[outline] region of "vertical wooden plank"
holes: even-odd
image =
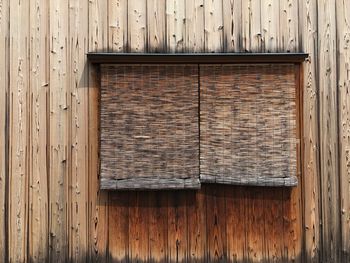
[[[206,208],[207,214],[206,218],[207,230],[207,234],[206,238],[208,243],[207,250],[207,258],[208,262],[226,262],[227,258],[226,218],[225,209],[225,186],[221,185],[209,185],[207,191]]]
[[[184,52],[185,25],[185,0],[166,0],[166,28],[167,50],[169,52]]]
[[[280,0],[279,5],[280,14],[279,25],[280,30],[279,35],[279,52],[294,52],[300,50],[299,46],[298,29],[299,18],[298,11],[298,1],[288,0]]]
[[[322,260],[325,262],[339,262],[340,235],[339,182],[338,153],[338,120],[337,111],[338,107],[337,94],[337,76],[336,53],[336,18],[335,9],[336,1],[328,1],[322,0],[318,2],[318,28],[319,32],[318,47],[319,78],[318,80],[320,92],[320,118],[319,122],[320,128],[320,161],[321,169],[320,171],[322,199]]]
[[[69,101],[69,81],[68,76],[69,72],[68,37],[68,6],[67,2],[63,0],[57,1],[50,1],[50,101],[50,146],[49,150],[50,158],[50,181],[49,192],[50,208],[49,213],[50,241],[50,260],[53,262],[66,262],[68,259],[68,211],[68,177],[70,161],[68,158],[69,144],[68,138],[69,134],[69,112],[70,108]]]
[[[9,80],[8,76],[9,68],[9,7],[9,0],[0,0],[0,71],[0,88],[0,110],[0,234],[0,262],[5,262],[7,255],[7,225],[6,221],[7,215],[6,207],[7,185],[7,167],[8,157],[7,153],[8,139],[8,109],[7,111],[8,104]]]
[[[109,204],[108,234],[109,262],[129,262],[128,248],[129,250],[129,215],[128,211],[129,205],[129,198],[130,192],[126,191],[125,192],[111,193]]]
[[[166,16],[165,18],[166,10],[166,1],[147,0],[147,30],[148,52],[166,52],[166,39],[165,35],[166,31]]]
[[[241,52],[251,52],[251,29],[250,31],[251,25],[251,14],[252,16],[251,10],[252,0],[248,0],[244,1],[242,0],[241,19],[241,34],[242,34],[240,46],[241,48]]]
[[[303,148],[302,177],[303,197],[304,233],[305,237],[304,244],[304,251],[307,262],[318,262],[320,245],[320,232],[319,228],[320,224],[319,218],[320,214],[319,209],[319,165],[318,110],[318,101],[317,70],[317,63],[318,59],[317,48],[317,5],[316,0],[301,0],[299,4],[299,9],[301,13],[300,28],[302,37],[301,48],[310,55],[303,66],[303,82],[301,83],[304,95],[303,100],[303,137],[301,143]]]
[[[300,191],[297,187],[292,189],[284,189],[283,192],[283,256],[283,262],[301,262],[301,219],[300,196]]]
[[[89,52],[95,51],[93,52],[101,51],[107,51],[108,43],[108,15],[113,11],[108,9],[107,1],[97,0],[90,0],[89,3]],[[115,18],[112,15],[111,19]]]
[[[87,204],[88,194],[88,156],[87,152],[88,146],[88,72],[85,67],[86,63],[86,53],[88,50],[88,1],[69,0],[69,43],[70,63],[69,67],[70,71],[69,78],[70,103],[71,107],[70,118],[70,151],[69,155],[71,161],[69,191],[69,221],[70,259],[74,262],[86,262],[88,247],[87,243],[88,233],[88,208]]]
[[[131,52],[144,52],[147,48],[147,17],[146,19],[147,13],[147,0],[129,0],[128,3],[128,41],[129,47],[128,47]]]
[[[148,197],[147,199],[148,192],[134,192],[130,193],[129,200],[129,258],[130,262],[148,262],[149,258],[149,222],[150,212],[148,208]]]
[[[241,29],[240,27],[241,23],[241,19],[242,1],[240,0],[223,0],[223,18],[224,50],[226,52],[240,52],[240,47]]]
[[[88,159],[89,193],[88,197],[89,201],[89,260],[92,262],[107,262],[108,224],[108,193],[99,189],[99,91],[100,83],[99,68],[95,66],[89,65],[88,112]],[[90,0],[89,3],[89,51],[107,51],[108,45],[108,24],[107,17],[108,8],[107,1],[99,0]]]
[[[188,229],[187,227],[188,223],[187,218],[187,203],[188,193],[184,191],[176,191],[169,193],[168,199],[168,213],[167,217],[168,221],[168,262],[186,262],[188,250],[187,249],[188,242],[187,237],[187,233]]]
[[[222,52],[223,50],[223,11],[223,0],[204,0],[204,17],[205,25],[204,23],[205,39],[205,52]]]
[[[206,221],[206,201],[205,194],[207,186],[206,185],[202,185],[200,190],[193,192],[188,193],[187,206],[187,216],[188,228],[187,226],[188,234],[188,255],[187,262],[207,262],[206,253],[207,246]]]
[[[350,1],[337,1],[336,11],[337,17],[337,28],[338,72],[337,79],[338,77],[339,93],[338,98],[339,119],[340,165],[340,188],[341,215],[342,259],[343,262],[348,262],[350,259],[350,196],[350,98],[349,94],[350,84],[350,7]]]
[[[282,257],[283,253],[283,229],[283,188],[265,188],[264,191],[264,215],[265,221],[264,228],[265,238],[264,236],[265,250],[265,260],[268,262],[284,262]]]
[[[250,18],[250,30],[251,50],[253,52],[263,52],[262,39],[261,17],[261,0],[249,0],[251,1],[250,10],[251,15]]]
[[[261,24],[262,32],[261,30],[262,36],[262,50],[265,52],[278,52],[278,44],[279,22],[279,1],[269,0],[261,0]]]
[[[284,242],[283,257],[283,261],[302,262],[302,214],[301,199],[302,195],[300,186],[292,188],[287,188],[283,189],[283,236]],[[296,124],[296,137],[298,141],[301,137],[301,125],[302,121],[301,117],[302,105],[299,100],[302,98],[302,91],[300,87],[301,79],[300,73],[300,69],[299,65],[295,65],[294,75],[295,79],[296,87],[296,96],[297,100],[296,109],[296,119],[299,120]],[[297,177],[300,182],[301,167],[301,163],[302,159],[297,159]],[[301,156],[301,150],[300,145],[298,142],[296,148],[298,156]]]
[[[127,0],[109,0],[108,3],[108,10],[109,14],[108,18],[109,30],[108,38],[109,38],[108,44],[109,48],[109,51],[114,52],[125,52],[127,47],[128,28],[127,25]]]
[[[244,187],[238,186],[227,186],[225,190],[226,210],[226,227],[227,249],[227,258],[228,262],[243,262],[247,259],[247,255],[244,253],[247,251],[246,228],[246,224],[245,224],[247,216],[246,213],[246,192]]]
[[[265,258],[264,238],[265,237],[263,225],[265,224],[264,217],[264,201],[263,190],[256,187],[251,187],[247,193],[247,197],[246,208],[247,206],[246,220],[247,228],[246,226],[247,248],[247,256],[248,262],[261,262]]]
[[[29,171],[28,160],[29,118],[28,112],[29,104],[29,12],[29,1],[11,1],[10,4],[10,112],[9,143],[10,147],[9,154],[9,223],[9,260],[12,262],[25,262],[27,258],[28,205],[28,187]]]
[[[203,52],[204,48],[204,0],[195,0],[191,1],[185,1],[185,17],[186,21],[185,26],[185,39],[184,43],[186,52]]]
[[[164,191],[156,192],[152,191],[152,192],[147,193],[148,197],[149,233],[149,262],[168,262],[168,234],[167,236],[168,228],[168,217],[167,219],[168,211],[168,193]]]
[[[29,212],[29,252],[30,260],[37,262],[45,262],[48,260],[49,244],[48,212],[49,208],[48,199],[48,163],[47,150],[49,129],[47,119],[48,119],[49,69],[49,10],[47,1],[41,0],[30,0],[30,7],[30,84],[30,113],[31,117],[30,130],[30,165],[29,198],[30,209]]]
[[[262,44],[261,21],[261,6],[260,0],[248,0],[246,1],[242,1],[242,41],[241,45],[242,51],[253,52],[262,52]]]

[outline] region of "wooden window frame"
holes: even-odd
[[[268,64],[282,64],[286,63],[295,65],[296,103],[297,132],[296,136],[297,142],[297,153],[296,176],[299,182],[302,174],[301,170],[303,157],[303,145],[302,141],[303,135],[303,108],[302,104],[303,98],[302,82],[303,70],[302,64],[309,55],[305,53],[200,53],[196,54],[188,53],[175,54],[153,53],[110,53],[92,52],[87,54],[88,60],[93,64],[199,64]],[[265,185],[268,186],[285,186],[289,187],[296,186],[298,183],[293,183],[289,184],[277,184]]]

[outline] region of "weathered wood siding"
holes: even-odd
[[[251,262],[268,261],[281,262],[306,260],[312,262],[350,262],[350,95],[350,0],[314,0],[123,0],[0,0],[0,262],[70,262],[162,261],[184,262],[191,261],[210,261]],[[86,62],[86,51],[137,52],[272,52],[303,51],[311,54],[304,64],[303,85],[303,150],[301,183],[294,189],[268,189],[207,185],[197,192],[148,192],[120,193],[99,191],[98,131],[99,69]]]

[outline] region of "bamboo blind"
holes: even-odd
[[[202,182],[266,186],[293,186],[297,184],[296,113],[297,102],[294,64],[262,64],[258,65],[199,65],[200,73],[197,65],[102,65],[101,111],[101,189],[155,189],[196,188],[200,186],[199,177]]]
[[[201,181],[205,182],[228,183],[226,184],[292,186],[297,184],[296,171],[297,159],[296,142],[296,89],[294,65],[290,64],[276,64],[272,65],[200,65],[200,161]]]
[[[100,140],[101,168],[101,180],[100,185],[102,189],[162,189],[185,188],[196,188],[200,187],[199,178],[199,160],[198,111],[198,65],[102,65],[101,70],[102,75],[101,94],[101,136]]]

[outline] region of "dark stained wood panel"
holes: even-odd
[[[300,226],[301,219],[299,198],[300,198],[299,186],[295,188],[254,187],[226,185],[202,184],[201,190],[191,191],[186,190],[166,191],[137,191],[109,192],[109,243],[108,247],[109,262],[275,262],[300,262],[302,230]]]
[[[228,184],[267,186],[295,186],[297,182],[296,172],[297,160],[297,151],[296,147],[297,139],[297,117],[296,111],[297,103],[295,69],[293,64],[263,64],[259,65],[200,65],[200,161],[201,181]]]
[[[103,65],[101,69],[101,136],[100,140],[101,158],[101,180],[100,185],[102,189],[158,189],[199,188],[199,167],[198,101],[198,66],[194,65]]]

